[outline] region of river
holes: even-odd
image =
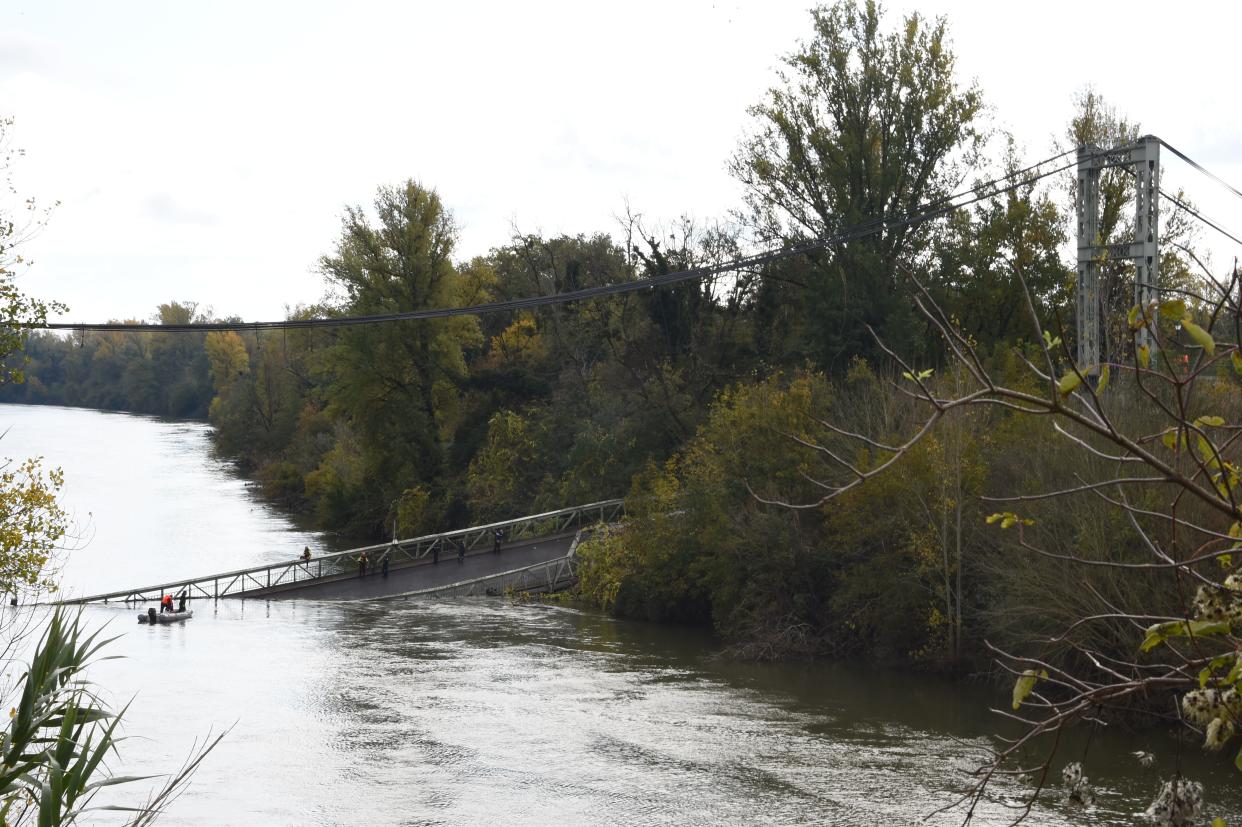
[[[122,636],[109,648],[124,659],[100,662],[91,674],[118,705],[132,699],[118,771],[130,774],[169,772],[209,733],[233,727],[162,822],[177,825],[469,825],[960,824],[962,813],[927,816],[968,788],[966,776],[999,724],[986,707],[1006,703],[1006,691],[836,664],[751,665],[718,658],[716,641],[699,631],[627,622],[559,606],[514,605],[500,599],[340,603],[305,601],[198,603],[193,621],[168,627],[138,627],[133,610],[92,605],[85,618]],[[324,550],[333,545],[260,501],[227,464],[211,456],[208,426],[87,410],[0,405],[0,456],[39,456],[65,470],[64,502],[78,519],[78,540],[63,562],[61,582],[68,593],[96,592],[290,558],[305,545]],[[1158,734],[1103,731],[1088,739],[1075,734],[1053,767],[1081,757],[1097,789],[1098,804],[1085,812],[1046,794],[1025,823],[1036,825],[1132,825],[1178,757],[1172,742]],[[1231,761],[1189,748],[1181,758],[1185,773],[1209,783],[1209,811],[1242,825],[1242,800]],[[1026,785],[1005,780],[994,785],[973,824],[1008,824]],[[140,783],[108,799],[140,804],[148,788]],[[1157,768],[1143,770],[1129,753],[1155,751]],[[119,823],[101,811],[84,823]]]

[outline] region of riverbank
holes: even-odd
[[[719,823],[914,824],[970,786],[965,771],[976,765],[1000,723],[986,708],[1007,702],[1006,691],[840,662],[753,663],[720,658],[718,639],[703,629],[619,620],[595,611],[485,599],[469,601],[324,603],[310,601],[201,603],[191,623],[148,629],[121,607],[89,607],[87,620],[123,633],[109,660],[91,675],[120,703],[134,697],[126,731],[152,738],[126,750],[119,768],[126,773],[166,772],[209,730],[237,724],[168,817],[181,824],[386,823],[422,819],[449,825],[476,824],[504,811],[512,824]],[[198,573],[251,564],[318,542],[262,500],[212,451],[205,426],[78,410],[0,406],[8,453],[43,455],[66,470],[66,505],[81,516],[93,511],[89,541],[66,561],[67,585],[105,586],[113,575],[158,580],[157,572]],[[1131,824],[1154,792],[1154,775],[1178,767],[1179,752],[1156,731],[1129,734],[1112,730],[1072,733],[1062,760],[1084,760],[1100,802],[1085,814],[1064,806],[1054,792],[1041,801],[1029,823],[1048,827]],[[1190,748],[1180,754],[1182,770],[1209,784],[1210,812],[1232,818],[1242,813],[1229,764]],[[1001,825],[1027,785],[1002,780],[984,803],[976,823]],[[1156,754],[1156,770],[1145,770],[1128,753],[1140,749]],[[961,817],[946,813],[926,823],[950,827]]]

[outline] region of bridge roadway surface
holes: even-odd
[[[547,537],[505,544],[499,554],[493,554],[490,549],[473,551],[459,564],[455,554],[441,552],[439,564],[432,563],[430,557],[390,569],[389,578],[383,579],[378,565],[369,565],[365,577],[358,577],[356,566],[351,576],[344,575],[307,582],[280,589],[247,593],[246,597],[269,599],[291,599],[352,600],[395,596],[497,574],[563,557],[570,551],[574,538],[573,533],[556,537]]]

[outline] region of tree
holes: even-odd
[[[1047,559],[1081,577],[1073,613],[1054,629],[1033,629],[1017,649],[994,647],[992,652],[1014,681],[1011,717],[1026,728],[1024,734],[1004,742],[980,772],[980,784],[962,801],[972,809],[996,772],[1017,769],[1035,780],[1028,807],[1049,779],[1057,738],[1043,761],[1023,766],[1028,750],[1074,722],[1096,720],[1118,708],[1142,711],[1198,730],[1208,748],[1219,749],[1242,734],[1242,501],[1242,461],[1236,435],[1242,416],[1238,380],[1242,373],[1242,277],[1208,283],[1210,292],[1131,308],[1126,323],[1131,340],[1141,328],[1154,328],[1156,354],[1130,346],[1131,360],[1087,383],[1054,320],[1041,317],[1028,289],[1026,307],[1034,347],[1013,350],[1020,373],[1004,371],[981,354],[971,334],[949,317],[924,284],[912,279],[915,304],[939,333],[963,382],[945,384],[881,342],[904,374],[899,393],[921,401],[924,413],[901,438],[890,441],[828,422],[810,445],[825,463],[813,477],[822,494],[807,502],[782,501],[795,509],[817,509],[867,490],[920,451],[948,417],[967,411],[1000,411],[1013,420],[1051,423],[1048,436],[1019,451],[1025,465],[1038,468],[1053,435],[1074,458],[1061,479],[1039,479],[1028,488],[1029,472],[1011,476],[1009,490],[989,492],[995,511],[985,520],[995,531],[1012,533],[1011,552]],[[1201,788],[1175,774],[1152,805],[1162,824],[1191,824],[1202,801]],[[1066,513],[1090,503],[1091,517],[1083,531],[1067,531]],[[843,445],[859,446],[875,458],[866,467],[844,460]],[[1065,775],[1071,794],[1086,800],[1080,766]],[[1129,646],[1099,647],[1097,629],[1128,638]],[[1113,589],[1101,590],[1093,572],[1110,572]],[[1085,541],[1094,527],[1107,537],[1099,547]],[[1037,605],[1012,609],[1047,614],[1043,593]]]
[[[359,489],[358,526],[374,530],[388,521],[393,501],[404,491],[425,483],[441,498],[445,450],[458,422],[457,388],[466,375],[463,346],[479,341],[477,322],[468,316],[403,323],[350,326],[341,331],[330,357],[332,375],[328,393],[333,407],[360,437],[362,470],[369,490]],[[437,193],[411,180],[397,186],[380,188],[373,203],[375,222],[362,207],[347,208],[335,253],[321,259],[320,268],[330,284],[343,294],[337,310],[342,314],[373,315],[457,305],[464,285],[451,260],[457,229]],[[325,478],[321,481],[330,489],[347,481]]]
[[[543,467],[538,454],[540,442],[537,434],[531,434],[531,426],[520,414],[508,410],[496,413],[490,420],[486,440],[470,463],[466,481],[466,490],[473,507],[472,516],[477,520],[491,520],[514,516],[531,506],[530,498],[538,482]]]
[[[736,153],[730,168],[745,187],[750,222],[762,240],[788,242],[830,236],[845,229],[900,218],[948,192],[960,178],[954,160],[971,161],[981,139],[976,123],[983,102],[976,88],[960,90],[954,77],[954,57],[947,44],[945,20],[928,21],[913,13],[897,31],[883,32],[881,9],[875,1],[839,0],[835,5],[813,9],[814,36],[786,59],[781,86],[770,91],[768,100],[750,109],[757,127]],[[903,344],[910,342],[913,314],[898,287],[898,266],[913,262],[927,248],[927,228],[899,226],[839,245],[817,256],[806,287],[805,312],[816,320],[814,352],[823,368],[843,371],[851,356],[874,352],[864,325],[871,325]]]
[[[63,484],[63,475],[59,468],[44,472],[39,459],[27,459],[19,463],[7,458],[0,467],[0,588],[6,596],[27,592],[38,594],[56,588],[49,572],[49,566],[69,526],[68,516],[58,504],[57,497]]]
[[[985,199],[969,210],[958,210],[948,217],[942,230],[932,242],[928,281],[940,305],[968,331],[986,352],[1030,336],[1023,279],[1041,314],[1050,316],[1056,312],[1068,313],[1071,304],[1073,271],[1060,260],[1066,240],[1065,219],[1049,192],[1028,181],[995,198]],[[1014,143],[1009,139],[1002,162],[1004,174],[1016,181],[1021,164]],[[932,327],[929,338],[938,339]]]

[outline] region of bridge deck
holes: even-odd
[[[57,600],[56,606],[102,602],[145,603],[158,601],[162,595],[185,593],[191,601],[204,599],[306,597],[318,599],[351,599],[409,594],[488,594],[493,588],[558,589],[574,576],[574,561],[566,558],[576,534],[592,526],[624,519],[624,501],[608,500],[472,527],[352,549],[303,559],[288,560],[193,578]],[[374,571],[364,579],[357,577],[357,556],[364,550],[374,562],[387,553],[391,558],[390,576],[386,581]],[[492,555],[491,548],[496,534],[507,538],[501,555]],[[468,559],[459,565],[455,553],[465,546]],[[440,563],[432,562],[438,551]]]
[[[354,600],[399,595],[489,576],[563,557],[568,553],[574,538],[573,533],[559,536],[505,544],[500,554],[493,554],[490,550],[471,552],[461,564],[454,556],[442,554],[438,564],[426,560],[391,568],[388,579],[383,579],[378,566],[369,566],[365,577],[359,577],[356,571],[336,577],[294,584],[285,587],[250,591],[240,595],[248,598],[287,599]]]

